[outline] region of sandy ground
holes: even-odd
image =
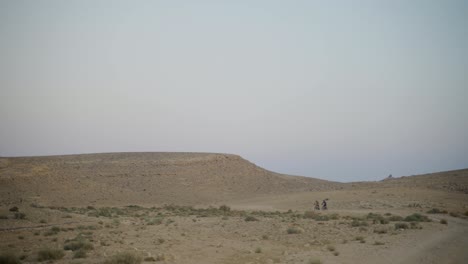
[[[318,260],[322,263],[466,263],[468,239],[468,222],[461,213],[466,203],[466,194],[444,194],[437,190],[400,191],[397,197],[387,195],[397,190],[389,189],[322,192],[307,192],[289,195],[267,196],[235,201],[228,205],[233,209],[227,213],[216,208],[220,205],[201,205],[195,208],[204,208],[208,210],[188,209],[184,207],[173,209],[142,207],[122,207],[111,209],[116,212],[123,210],[120,214],[95,215],[96,209],[78,208],[39,208],[24,204],[20,206],[20,211],[26,213],[26,220],[13,219],[15,214],[2,207],[0,213],[9,218],[0,220],[0,251],[11,252],[24,257],[23,263],[37,263],[37,251],[45,247],[62,249],[69,240],[80,237],[92,244],[94,249],[88,251],[85,259],[73,258],[74,252],[66,249],[65,256],[55,263],[100,263],[120,252],[129,252],[144,259],[165,263],[311,263]],[[394,224],[411,222],[396,221],[380,224],[367,217],[369,213],[378,214],[383,217],[410,215],[417,212],[428,216],[433,222],[418,222],[414,229],[397,229]],[[304,213],[310,210],[311,202],[322,197],[328,197],[330,210],[316,213],[330,218],[323,220],[304,218]],[[435,205],[447,208],[445,203],[463,206],[450,211],[460,213],[459,218],[444,214],[424,214]],[[357,226],[351,224],[357,219],[365,224]],[[246,216],[253,216],[257,221],[246,221]],[[288,234],[289,229],[299,230],[297,234]],[[439,219],[447,219],[448,225],[441,224]],[[58,233],[51,232],[53,227],[60,227]]]
[[[0,161],[0,264],[5,254],[12,254],[23,263],[38,263],[41,250],[57,249],[64,254],[57,259],[48,261],[56,263],[104,263],[122,252],[141,259],[143,263],[223,263],[227,264],[284,263],[468,263],[468,197],[467,188],[468,170],[464,170],[376,182],[344,184],[277,174],[262,169],[236,156],[216,154],[139,154],[102,154],[78,156],[15,159],[5,158]],[[313,212],[314,201],[328,199],[329,210]],[[414,214],[420,214],[419,220],[428,217],[431,221],[408,221],[416,218],[404,219]],[[447,212],[433,214],[427,212],[434,208]],[[83,249],[70,248],[73,243]],[[17,212],[9,210],[15,206],[19,208]]]

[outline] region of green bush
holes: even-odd
[[[120,253],[116,255],[115,255],[109,259],[102,263],[105,264],[139,264],[142,262],[141,258],[131,253]]]
[[[413,214],[408,216],[404,218],[404,221],[409,222],[429,222],[431,221],[427,216],[416,213]]]
[[[37,260],[41,262],[41,261],[52,260],[57,260],[62,258],[65,254],[64,254],[63,250],[59,249],[43,249],[38,252]]]

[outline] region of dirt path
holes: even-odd
[[[68,222],[52,224],[44,224],[40,225],[24,226],[12,227],[4,228],[0,228],[0,232],[4,232],[20,230],[33,229],[50,227],[67,225],[72,224],[78,224],[89,223],[93,223],[93,221],[71,221],[73,222]]]
[[[450,264],[467,263],[468,257],[468,224],[465,220],[454,218],[450,218],[448,227],[446,231],[436,233],[427,239],[414,244],[410,250],[405,250],[406,254],[401,254],[399,263],[403,264],[424,263],[430,264],[431,263],[445,263]],[[440,220],[441,217],[436,216],[436,221]]]

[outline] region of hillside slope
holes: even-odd
[[[387,178],[378,182],[359,182],[349,183],[346,187],[357,188],[392,188],[401,187],[410,188],[427,189],[438,190],[448,192],[461,193],[468,194],[468,169],[463,169],[459,170],[448,171],[417,175],[399,177],[397,178]]]
[[[186,204],[212,204],[240,198],[305,191],[331,190],[340,188],[343,184],[305,177],[289,176],[268,171],[236,155],[199,153],[108,153],[104,154],[91,154],[58,156],[0,158],[0,193],[3,203],[13,203],[19,200],[51,205],[92,205],[159,204],[169,203]]]

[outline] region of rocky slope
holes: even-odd
[[[305,177],[284,175],[268,171],[236,155],[201,153],[108,153],[104,154],[94,154],[36,157],[0,158],[0,192],[3,202],[16,202],[20,200],[51,205],[88,205],[157,204],[169,203],[186,204],[214,204],[233,199],[272,194],[282,194],[296,192],[340,189],[343,184]]]

